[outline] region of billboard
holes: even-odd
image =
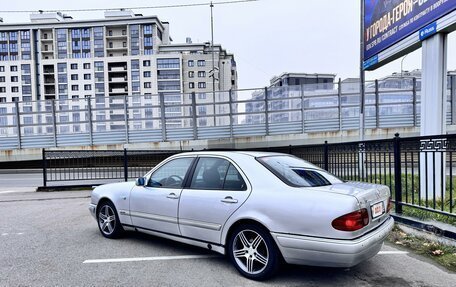
[[[435,21],[445,15],[456,9],[456,0],[363,0],[365,5],[364,14],[364,62],[373,61],[377,58],[378,53],[392,46],[413,33],[429,25],[429,30],[435,25]]]

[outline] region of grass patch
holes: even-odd
[[[456,226],[456,218],[442,214],[440,214],[433,212],[406,206],[403,206],[403,215],[417,218],[421,220],[434,220],[448,224],[455,226]]]
[[[398,246],[403,247],[423,256],[424,256],[433,260],[450,271],[456,272],[456,247],[446,245],[423,238],[408,234],[402,231],[399,227],[395,226],[386,240]]]

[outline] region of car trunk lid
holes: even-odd
[[[358,201],[359,209],[365,208],[368,210],[370,223],[359,232],[363,233],[367,232],[375,228],[386,220],[388,212],[387,211],[390,195],[390,191],[387,186],[360,182],[346,182],[331,185],[318,187],[318,189],[322,191],[346,195],[355,197]]]

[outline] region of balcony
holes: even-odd
[[[116,83],[122,83],[127,82],[127,77],[113,77],[109,79],[109,82]]]
[[[111,66],[113,67],[109,67],[108,71],[111,72],[126,72],[127,70],[127,66]]]
[[[113,88],[109,90],[109,93],[112,94],[122,94],[128,92],[128,88],[126,87],[124,88]]]
[[[45,95],[55,95],[55,86],[45,86],[45,87],[44,91]]]

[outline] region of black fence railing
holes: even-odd
[[[159,151],[159,152],[140,150],[109,150],[79,151],[74,150],[70,151],[48,151],[43,149],[43,185],[46,187],[54,183],[63,184],[61,183],[73,182],[73,185],[82,185],[89,182],[101,182],[109,180],[122,180],[127,181],[144,175],[157,164],[163,160],[180,151]]]
[[[400,138],[397,133],[394,138],[390,139],[354,142],[313,145],[258,148],[254,150],[272,151],[292,154],[323,168],[344,180],[369,182],[389,186],[392,193],[396,213],[402,214],[404,208],[415,211],[422,210],[442,214],[456,218],[456,195],[455,191],[456,183],[456,178],[453,173],[456,169],[456,134],[407,138]],[[108,150],[110,151],[43,151],[43,171],[44,185],[66,182],[74,182],[78,181],[78,185],[87,181],[127,180],[142,176],[162,160],[181,151]]]

